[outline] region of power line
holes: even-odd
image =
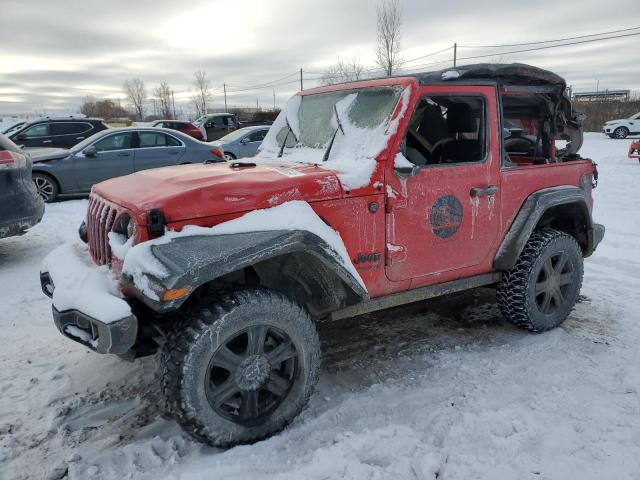
[[[464,57],[461,57],[457,60],[466,60],[473,59],[484,58],[502,55],[507,55],[517,53],[521,53],[548,49],[594,42],[640,35],[640,32],[634,33],[614,36],[594,39],[584,40],[554,45],[545,46],[526,49],[515,50],[506,52],[499,52],[495,53]]]
[[[247,90],[263,88],[275,85],[276,83],[298,74],[299,74],[299,71],[284,76],[275,80],[259,84],[248,86],[240,86],[226,85],[232,88],[236,91],[243,91]]]
[[[557,42],[571,40],[579,39],[597,36],[608,35],[622,32],[626,32],[639,29],[640,27],[632,27],[634,28],[629,28],[593,34],[570,37],[563,38],[559,39],[549,40],[530,42],[509,44],[495,45],[458,45],[458,48],[496,48],[511,47],[533,45]]]

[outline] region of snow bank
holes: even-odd
[[[53,305],[60,311],[75,309],[105,323],[110,323],[131,315],[131,310],[128,304],[121,298],[118,286],[107,266],[96,267],[91,258],[86,245],[67,243],[60,246],[47,255],[41,266],[41,272],[48,272],[54,284]]]
[[[205,235],[209,236],[251,232],[285,230],[298,230],[307,231],[316,235],[326,242],[338,255],[336,259],[345,267],[366,291],[366,286],[351,261],[345,246],[338,233],[322,221],[307,202],[301,201],[290,201],[271,208],[252,211],[236,219],[222,223],[213,227],[187,226],[180,231],[168,231],[160,238],[141,243],[130,248],[119,239],[111,236],[110,241],[114,253],[118,253],[120,258],[124,258],[123,272],[131,275],[136,286],[149,295],[155,295],[146,282],[146,274],[151,274],[159,278],[164,278],[169,274],[162,264],[156,259],[151,250],[151,246],[165,244],[177,238]]]
[[[393,120],[383,122],[375,128],[364,128],[356,126],[349,121],[349,112],[357,95],[356,93],[348,95],[335,104],[344,132],[337,132],[328,160],[323,162],[323,156],[328,144],[314,148],[303,146],[285,149],[281,158],[277,156],[280,150],[276,136],[286,126],[285,113],[292,129],[299,139],[300,129],[298,118],[298,110],[302,101],[300,96],[292,97],[274,123],[263,141],[259,152],[254,159],[258,161],[268,161],[316,164],[321,168],[337,172],[338,177],[345,188],[351,190],[367,186],[376,167],[376,158],[387,145],[389,139],[396,133],[399,121],[404,115],[408,106],[411,89],[407,86],[400,96],[401,108],[399,113]],[[338,127],[335,115],[331,121],[334,129]]]

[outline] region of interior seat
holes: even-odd
[[[434,147],[433,154],[433,159],[439,163],[455,163],[469,161],[475,161],[481,159],[481,142],[475,139],[468,139],[461,137],[461,134],[470,133],[477,133],[477,124],[471,108],[468,104],[462,103],[452,103],[447,110],[447,125],[450,137],[439,141]]]

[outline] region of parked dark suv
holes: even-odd
[[[10,133],[9,138],[15,143],[20,146],[29,147],[45,147],[68,148],[73,146],[92,135],[109,127],[104,123],[102,119],[65,117],[67,118],[45,118],[25,123],[22,127],[16,131]]]
[[[216,113],[212,114],[203,115],[193,122],[194,125],[198,127],[203,127],[206,131],[206,135],[207,141],[212,141],[217,140],[240,127],[239,126],[239,122],[234,114],[226,113]]]

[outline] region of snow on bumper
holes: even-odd
[[[130,349],[135,341],[137,333],[137,319],[132,313],[129,305],[120,295],[117,283],[107,266],[96,266],[92,261],[86,246],[77,244],[66,244],[59,247],[49,254],[42,263],[40,276],[43,292],[52,298],[54,321],[58,329],[63,335],[100,353],[123,353]]]

